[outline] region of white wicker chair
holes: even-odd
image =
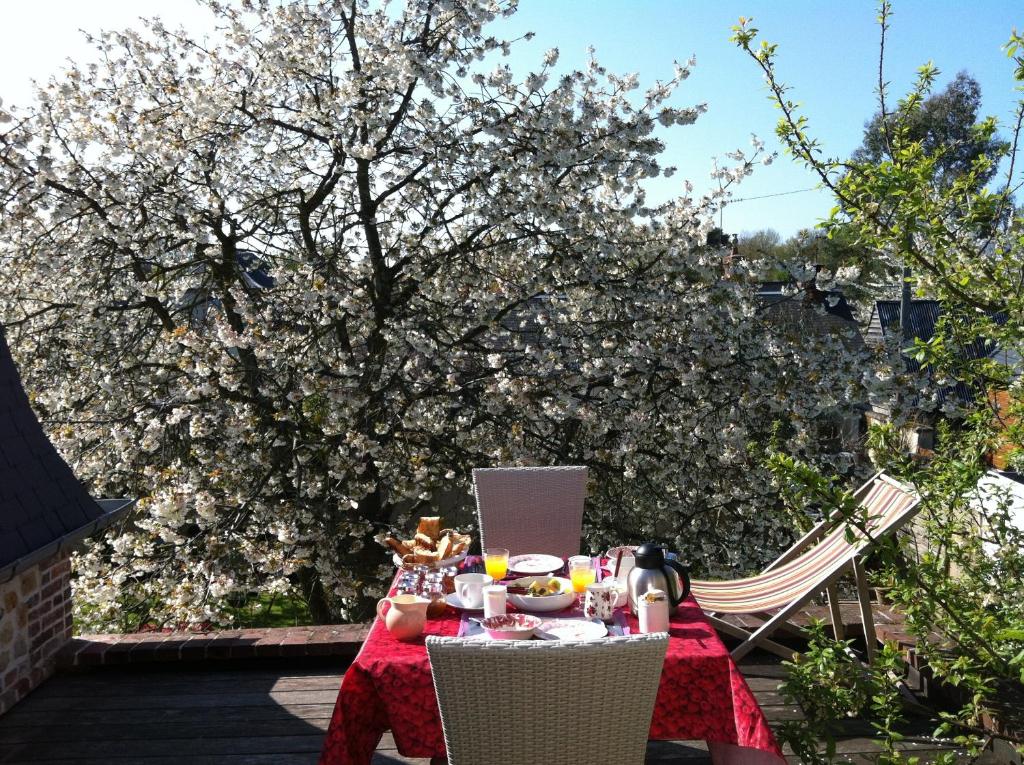
[[[586,763],[642,764],[668,639],[665,632],[584,642],[537,641],[489,641],[431,636],[426,641],[450,765],[479,765],[497,761],[509,765],[579,765]]]
[[[509,549],[512,555],[528,553],[545,553],[565,558],[579,553],[588,473],[586,467],[528,467],[476,469],[472,470],[482,547],[501,547]]]

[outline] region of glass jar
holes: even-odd
[[[442,582],[443,590],[445,594],[451,594],[455,592],[455,577],[458,573],[458,568],[455,566],[449,566],[441,569],[442,575],[443,575]]]
[[[424,580],[423,597],[427,598],[430,602],[427,608],[427,618],[436,618],[443,614],[447,607],[447,602],[445,596],[443,580],[445,576],[439,571],[434,571],[427,574]]]
[[[421,590],[421,579],[414,571],[402,571],[396,586],[396,594],[402,594],[419,595]]]

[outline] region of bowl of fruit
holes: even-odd
[[[560,577],[551,577],[546,575],[525,577],[511,581],[507,586],[508,601],[521,611],[534,612],[549,612],[561,610],[571,606],[576,597],[570,579]]]

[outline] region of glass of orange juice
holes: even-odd
[[[593,560],[588,556],[573,556],[569,561],[569,573],[573,588],[575,593],[583,593],[587,585],[596,581],[596,571]]]
[[[488,548],[484,550],[483,555],[486,573],[491,576],[496,583],[501,581],[507,574],[508,570],[509,550],[504,548]]]

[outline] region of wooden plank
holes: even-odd
[[[935,752],[956,750],[956,746],[950,743],[946,743],[930,738],[919,737],[921,738],[909,737],[897,743],[897,750],[908,752]],[[875,739],[868,737],[840,739],[836,743],[836,753],[843,754],[877,753],[883,750],[881,744]]]
[[[267,721],[292,719],[296,717],[304,719],[317,719],[331,716],[334,707],[333,700],[331,704],[286,704],[262,706],[238,707],[225,706],[201,710],[203,719],[211,723],[230,725],[237,721]],[[112,718],[111,710],[93,708],[68,710],[37,710],[26,700],[0,718],[0,731],[7,726],[52,725],[68,722],[87,724],[101,724],[110,722]],[[158,722],[166,724],[195,718],[195,711],[185,708],[173,709],[125,709],[116,711],[116,718],[123,726]]]
[[[683,765],[710,765],[711,759],[706,742],[700,741],[649,741],[645,759],[646,765],[669,765],[669,763],[679,763]]]
[[[805,715],[800,707],[795,705],[782,705],[778,706],[772,706],[762,707],[762,711],[769,724],[778,722],[804,719]]]
[[[99,684],[121,685],[144,684],[157,680],[176,682],[186,678],[204,681],[257,679],[257,680],[299,679],[309,677],[342,677],[348,666],[330,667],[283,667],[279,669],[233,668],[229,665],[221,665],[199,668],[182,668],[176,661],[153,665],[137,666],[106,666],[83,671],[63,672],[48,680],[71,686],[78,685],[93,686]]]
[[[319,755],[311,753],[278,753],[274,754],[248,754],[190,757],[187,761],[188,765],[317,765]],[[133,765],[183,765],[182,758],[174,756],[140,757],[129,754],[126,759],[94,758],[69,760],[65,759],[20,761],[16,760],[3,760],[12,764],[30,762],[34,765],[110,765],[110,763],[133,763]]]
[[[385,752],[377,751],[374,755],[371,761],[371,765],[430,765],[431,759],[413,758],[408,758],[398,754],[397,752]]]
[[[37,743],[14,745],[4,762],[34,762],[47,759],[106,758],[112,761],[153,757],[176,756],[179,762],[193,762],[195,758],[231,755],[257,754],[261,755],[274,754],[320,753],[324,736],[319,732],[314,735],[280,736],[268,736],[255,738],[229,737],[198,739],[153,739],[132,741],[130,748],[118,741],[94,741]]]
[[[229,735],[250,738],[267,736],[311,735],[317,732],[326,733],[330,719],[329,714],[316,718],[291,718],[268,721],[224,721],[212,724],[204,715],[197,715],[193,718],[167,723],[147,723],[126,725],[119,721],[102,724],[61,723],[33,726],[0,726],[0,752],[8,746],[37,742],[59,742],[112,741],[129,742],[152,739],[215,738]]]
[[[212,676],[173,676],[148,675],[144,678],[135,678],[121,682],[98,679],[92,682],[66,683],[63,677],[57,677],[33,692],[33,698],[112,698],[128,696],[134,697],[153,691],[163,695],[232,694],[243,692],[315,690],[339,691],[342,675],[314,675],[294,677],[276,677],[272,675],[256,678],[244,675],[228,677]]]
[[[769,664],[763,663],[740,664],[738,668],[749,683],[751,678],[774,678],[780,680],[784,680],[787,676],[787,669],[780,663]]]
[[[781,687],[783,680],[778,678],[768,677],[745,676],[745,680],[749,688],[754,692],[755,696],[762,691],[776,691]]]
[[[760,706],[764,707],[769,706],[776,706],[789,705],[782,693],[773,691],[761,691],[754,693],[755,698]]]
[[[234,707],[270,706],[317,704],[334,704],[338,694],[338,689],[294,691],[241,692],[232,694],[209,694],[203,693],[166,695],[159,692],[159,688],[154,688],[154,692],[142,692],[137,695],[93,698],[89,702],[89,708],[113,711],[140,709],[182,709]],[[75,697],[40,697],[31,699],[35,710],[75,710],[81,708],[83,699]]]

